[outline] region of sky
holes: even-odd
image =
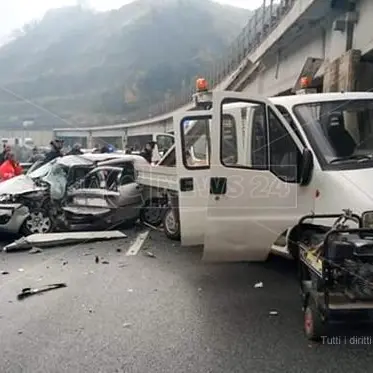
[[[20,27],[31,20],[41,18],[48,9],[77,4],[77,0],[9,0],[11,1],[0,0],[0,40],[10,33],[11,31]],[[102,11],[118,8],[134,0],[86,0],[89,4],[89,5],[97,10]],[[221,3],[248,9],[255,9],[263,3],[263,0],[213,0],[220,3]]]

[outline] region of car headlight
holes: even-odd
[[[0,196],[0,203],[5,203],[14,202],[15,199],[14,196],[10,195],[4,195]]]
[[[362,214],[362,222],[363,228],[373,229],[373,211],[367,211]]]

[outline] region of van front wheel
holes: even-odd
[[[168,208],[165,213],[163,219],[163,224],[165,233],[168,238],[174,240],[180,240],[180,223],[176,216],[175,215],[172,208]]]

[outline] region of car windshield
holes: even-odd
[[[53,166],[56,162],[56,160],[53,160],[41,166],[34,168],[34,166],[33,165],[29,172],[28,171],[28,176],[32,178],[33,179],[41,178],[47,176],[50,172]]]
[[[349,169],[373,166],[373,100],[344,100],[340,101],[319,102],[297,105],[294,109],[294,113],[302,126],[316,154],[323,165],[332,168],[347,168]]]

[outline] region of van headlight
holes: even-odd
[[[363,228],[373,229],[373,211],[367,211],[362,214],[362,222]]]

